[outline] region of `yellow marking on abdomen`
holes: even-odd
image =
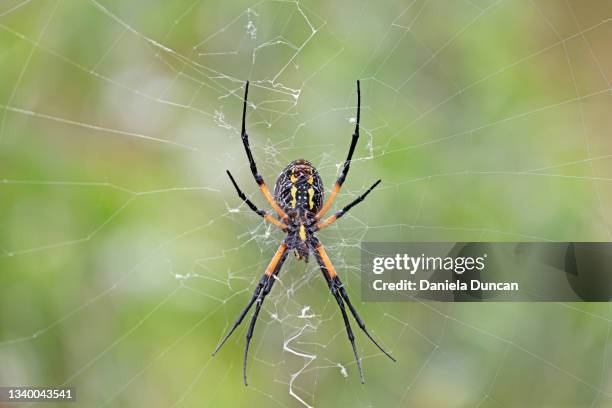
[[[292,208],[295,208],[297,203],[297,198],[296,196],[297,192],[297,188],[294,186],[291,187],[291,192],[292,200],[291,202]]]
[[[313,199],[314,194],[314,190],[311,186],[307,191],[308,191],[309,199],[309,208],[312,209],[313,209],[314,204]]]
[[[307,180],[308,184],[312,185],[314,181],[314,180],[312,176]]]
[[[291,175],[290,180],[292,184],[295,184],[297,181],[297,177],[295,175]]]
[[[306,240],[306,233],[304,225],[300,225],[299,235],[301,240],[304,241]]]

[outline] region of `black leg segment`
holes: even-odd
[[[248,385],[246,372],[247,368],[247,361],[250,342],[254,332],[255,325],[265,298],[270,292],[273,286],[277,276],[281,269],[288,255],[286,243],[282,243],[267,268],[264,274],[256,287],[251,299],[239,315],[233,326],[217,346],[212,354],[214,356],[221,348],[237,328],[242,322],[252,306],[255,304],[255,311],[251,319],[247,334],[244,355],[243,369],[244,385]]]

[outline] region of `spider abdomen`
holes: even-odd
[[[290,218],[299,219],[305,221],[313,217],[320,210],[323,200],[323,184],[318,172],[310,162],[300,159],[292,162],[281,172],[276,182],[274,190],[274,197],[279,206],[285,211]]]

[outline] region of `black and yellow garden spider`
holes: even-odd
[[[239,196],[253,211],[285,232],[286,236],[267,267],[250,300],[232,327],[213,352],[213,357],[241,323],[252,306],[256,305],[246,336],[243,369],[244,382],[247,386],[247,359],[249,347],[259,313],[265,298],[271,290],[278,274],[289,253],[294,250],[299,260],[308,261],[309,253],[313,253],[332,293],[341,311],[348,337],[351,343],[362,384],[364,379],[360,358],[355,345],[354,336],[345,307],[345,302],[358,325],[370,340],[387,356],[394,361],[396,360],[376,342],[367,329],[352,303],[323,246],[314,234],[318,231],[328,226],[344,215],[354,206],[359,203],[379,184],[381,180],[376,181],[369,189],[339,211],[325,220],[321,219],[328,211],[346,178],[359,135],[360,115],[360,84],[357,80],[357,114],[355,128],[347,157],[338,178],[327,202],[323,203],[324,190],[322,181],[317,171],[310,162],[302,159],[291,162],[279,175],[272,196],[257,169],[250,147],[245,125],[249,82],[246,82],[243,106],[241,135],[253,176],[266,200],[278,215],[278,219],[256,206],[241,190],[229,170],[227,173]]]

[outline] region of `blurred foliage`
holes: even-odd
[[[365,303],[359,302],[359,242],[364,241],[455,241],[610,240],[611,194],[610,92],[612,11],[608,1],[583,2],[466,0],[453,2],[418,0],[411,2],[235,1],[4,0],[0,10],[0,385],[75,385],[80,406],[299,406],[289,390],[313,406],[612,406],[611,307],[607,304],[507,304]],[[303,156],[316,164],[329,188],[348,147],[355,108],[355,79],[362,79],[362,137],[339,206],[382,177],[383,185],[334,227],[319,234],[371,330],[399,360],[392,365],[358,333],[367,384],[361,385],[339,314],[315,265],[289,260],[260,317],[249,357],[250,387],[242,386],[243,327],[213,360],[209,355],[245,303],[282,237],[241,204],[225,175],[226,167],[260,206],[264,205],[251,178],[239,135],[243,80],[252,80],[248,124],[254,154],[269,186],[287,162]],[[289,386],[306,361],[286,348],[317,356]]]

